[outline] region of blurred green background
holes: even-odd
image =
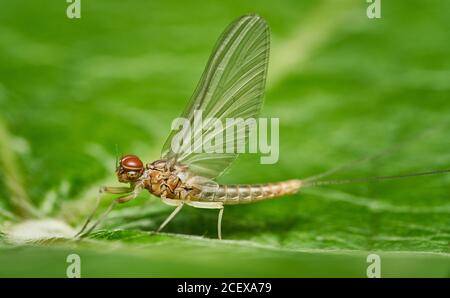
[[[348,276],[365,277],[369,252],[381,255],[381,275],[387,277],[410,276],[450,276],[450,174],[393,181],[307,189],[297,195],[251,205],[226,207],[223,221],[223,241],[215,240],[217,211],[186,208],[170,223],[162,234],[152,234],[172,209],[146,193],[134,201],[115,210],[99,231],[81,243],[61,238],[77,229],[93,207],[99,185],[116,185],[114,174],[115,143],[123,153],[135,153],[147,161],[157,159],[173,118],[180,114],[194,89],[216,39],[229,22],[246,13],[259,13],[270,23],[272,40],[268,84],[263,116],[280,117],[280,161],[274,165],[260,165],[258,156],[241,156],[219,181],[223,183],[256,183],[307,177],[390,148],[390,154],[341,172],[332,178],[343,178],[398,174],[450,167],[450,79],[450,1],[382,1],[382,19],[370,19],[366,17],[367,2],[362,0],[346,1],[143,1],[81,0],[81,19],[68,19],[66,15],[67,1],[2,0],[0,12],[0,276],[65,276],[68,253],[80,254],[82,262],[82,276],[222,276],[245,277]]]

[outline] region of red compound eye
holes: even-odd
[[[122,157],[120,161],[121,166],[127,170],[142,170],[143,168],[143,164],[142,162],[137,156],[133,155],[126,155]]]

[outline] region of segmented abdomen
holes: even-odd
[[[219,185],[218,189],[212,192],[203,191],[195,196],[194,200],[206,202],[222,202],[225,204],[237,204],[252,203],[257,201],[269,199],[291,194],[296,193],[302,185],[301,180],[290,180],[282,182],[261,184],[254,184],[244,185],[240,184],[236,185]]]

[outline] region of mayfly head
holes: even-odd
[[[120,158],[116,172],[119,181],[124,183],[133,182],[137,181],[139,177],[143,174],[144,170],[144,166],[141,160],[137,156],[133,155],[125,155]]]

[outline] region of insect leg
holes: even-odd
[[[105,193],[114,194],[122,194],[131,192],[133,189],[129,187],[112,187],[102,186],[104,187],[100,187],[97,195],[95,207],[89,216],[86,220],[82,228],[81,229],[75,236],[76,237],[82,234],[92,219],[96,212],[100,204],[101,199],[101,195]]]
[[[166,219],[160,226],[157,230],[157,232],[159,232],[173,219],[182,208],[184,205],[185,204],[181,201],[168,199],[166,198],[162,198],[163,202],[169,205],[176,206],[178,207],[166,218]]]
[[[221,240],[222,240],[221,229],[221,225],[224,209],[223,204],[222,207],[219,212],[218,219],[218,228],[217,226],[218,232],[218,239]]]
[[[170,206],[179,206],[182,202],[182,201],[174,199],[171,199],[161,196],[161,198],[163,202],[164,203]]]
[[[111,212],[115,205],[121,203],[125,203],[131,200],[136,198],[140,191],[136,191],[136,188],[132,193],[125,196],[120,197],[112,201],[108,208],[99,218],[87,231],[82,234],[80,233],[77,234],[77,237],[80,238],[84,237],[91,233],[99,223],[105,219],[107,215]]]
[[[188,205],[196,208],[207,209],[220,209],[218,217],[218,223],[217,227],[218,231],[218,237],[221,241],[222,238],[221,233],[221,225],[223,214],[224,208],[223,203],[219,202],[199,202],[191,201],[186,203],[188,204]]]

